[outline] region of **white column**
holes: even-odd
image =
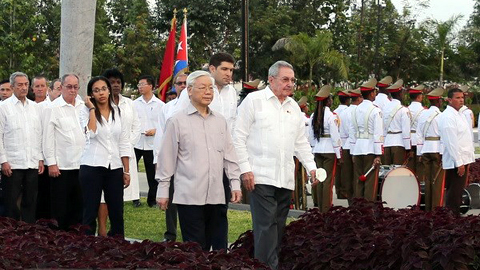
[[[86,94],[86,86],[91,77],[93,52],[95,20],[96,0],[62,0],[61,5],[61,27],[60,50],[60,77],[68,73],[74,73],[79,77],[80,88],[79,93],[83,98]]]

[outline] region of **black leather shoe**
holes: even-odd
[[[142,205],[140,201],[138,200],[134,200],[133,202],[133,206],[136,208],[140,207]]]

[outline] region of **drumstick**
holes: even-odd
[[[375,168],[375,165],[372,165],[372,166],[365,174],[360,176],[359,179],[359,180],[363,182],[366,181],[366,178],[371,171]]]
[[[433,185],[435,184],[436,180],[438,177],[438,176],[442,170],[442,162],[440,162],[439,168],[434,178],[433,179]]]

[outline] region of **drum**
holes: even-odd
[[[471,196],[468,190],[466,189],[464,189],[462,195],[462,202],[460,208],[460,213],[462,214],[466,214],[470,209],[471,200]]]
[[[384,178],[380,186],[380,200],[384,202],[386,207],[397,209],[406,208],[410,206],[417,205],[420,203],[420,186],[414,173],[406,167],[395,167],[384,174]]]
[[[470,205],[471,209],[480,209],[480,184],[478,183],[471,183],[470,185],[466,187],[466,189],[469,193],[470,197]]]

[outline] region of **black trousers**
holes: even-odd
[[[156,195],[158,183],[155,179],[155,165],[153,162],[153,150],[142,150],[135,148],[134,149],[135,153],[137,162],[137,166],[138,168],[138,163],[141,158],[143,157],[149,189],[147,199],[147,204],[150,206],[156,205]]]
[[[79,169],[75,170],[60,170],[60,176],[51,178],[51,213],[53,219],[57,220],[60,229],[66,230],[73,225],[81,224],[82,220],[82,192],[79,180]]]
[[[167,229],[164,234],[164,239],[171,241],[176,241],[177,231],[177,205],[172,203],[173,199],[174,191],[174,176],[172,176],[170,181],[169,194],[169,201],[167,210],[165,211],[166,223],[166,229]]]
[[[103,189],[106,204],[108,207],[108,213],[111,226],[109,233],[109,235],[124,235],[123,202],[123,168],[113,169],[102,167],[95,167],[83,165],[80,168],[79,176],[83,192],[83,224],[90,226],[90,230],[86,234],[94,235],[96,231],[96,220],[98,215],[98,211],[101,199],[101,194]]]
[[[462,193],[467,181],[467,176],[468,166],[465,166],[465,171],[464,176],[460,177],[457,172],[458,168],[449,169],[445,170],[446,198],[445,202],[445,206],[451,208],[455,214],[460,214],[460,208],[462,200]]]
[[[2,179],[5,188],[4,193],[6,216],[17,220],[21,220],[28,223],[35,223],[38,178],[38,169],[13,169],[10,178],[3,174],[2,175]]]
[[[227,205],[223,204],[213,205],[187,205],[177,204],[178,213],[183,240],[185,242],[196,242],[200,244],[203,250],[208,251],[212,248],[214,250],[226,249],[228,242],[228,228],[223,225],[227,222]]]
[[[38,176],[38,193],[37,200],[36,215],[36,219],[51,219],[50,207],[51,203],[50,202],[50,178],[48,172],[48,166],[44,166],[44,172]]]
[[[267,185],[256,184],[254,189],[251,193],[251,198],[250,202],[253,225],[255,258],[267,264],[273,269],[277,269],[278,265],[278,256],[280,249],[280,245],[284,230],[289,209],[292,191],[290,190]]]

